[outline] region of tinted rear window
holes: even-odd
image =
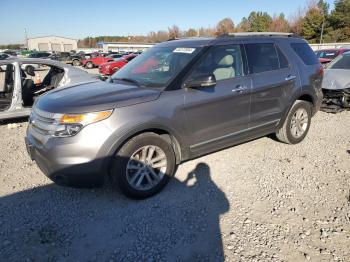
[[[314,65],[319,64],[319,62],[316,56],[312,50],[307,43],[292,43],[291,46],[292,48],[295,52],[302,60],[306,65]]]
[[[247,57],[248,59],[249,69],[249,73],[253,74],[254,73],[258,73],[276,70],[279,69],[279,61],[275,46],[273,43],[262,43],[260,44],[247,44],[245,45]]]

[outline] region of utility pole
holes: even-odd
[[[25,27],[24,29],[25,41],[25,46],[27,50],[28,48],[28,40],[27,31]]]
[[[322,14],[323,18],[321,32],[320,40],[320,44],[322,44],[323,40],[324,27],[325,23],[325,17],[324,10],[322,10]]]

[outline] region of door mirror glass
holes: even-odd
[[[212,87],[216,85],[216,79],[214,74],[209,74],[211,75],[199,75],[192,79],[189,79],[189,80],[185,82],[184,87],[187,88],[199,88]]]

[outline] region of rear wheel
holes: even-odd
[[[297,100],[293,105],[284,123],[282,128],[276,133],[276,137],[277,137],[279,141],[289,144],[296,144],[301,142],[306,136],[309,130],[311,122],[311,104],[305,101]]]
[[[72,61],[72,65],[75,66],[80,66],[81,64],[79,60],[76,59]]]
[[[93,69],[94,65],[92,62],[87,62],[86,64],[86,68],[91,69]]]
[[[114,180],[118,184],[120,189],[126,196],[137,199],[142,199],[154,195],[163,189],[175,172],[176,165],[174,152],[172,146],[162,137],[154,133],[144,133],[133,138],[126,143],[122,147],[115,156],[112,166],[112,176]]]

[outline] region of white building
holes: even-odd
[[[153,43],[142,43],[124,42],[98,42],[97,45],[100,49],[101,48],[103,52],[113,51],[117,52],[121,51],[122,52],[133,52],[146,50],[154,45]]]
[[[350,48],[350,44],[349,42],[346,42],[342,43],[331,43],[315,44],[310,44],[311,48],[315,51],[325,49],[333,49],[346,48]]]
[[[45,51],[66,52],[77,49],[77,40],[63,37],[55,36],[43,36],[45,37],[28,38],[28,50]]]

